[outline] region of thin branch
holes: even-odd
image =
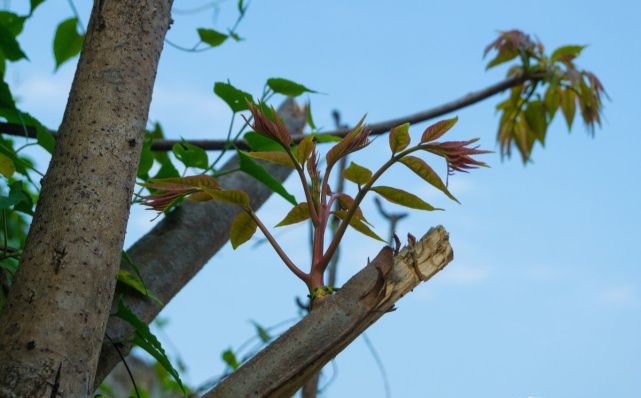
[[[368,125],[372,131],[370,135],[377,135],[385,133],[397,125],[407,122],[414,124],[433,119],[474,104],[502,92],[507,89],[517,86],[527,81],[539,81],[541,77],[515,76],[504,80],[480,90],[439,106],[424,111],[385,121]],[[16,136],[27,136],[36,139],[36,129],[30,126],[26,126],[26,134],[22,126],[12,123],[0,123],[0,132]],[[228,142],[224,140],[185,140],[189,143],[210,151],[224,150],[228,146]],[[170,151],[175,144],[183,142],[182,140],[164,139],[153,141],[151,149],[158,151]],[[332,135],[342,137],[349,133],[349,129],[340,129],[323,133],[321,135]],[[239,149],[247,150],[251,149],[245,140],[238,140],[234,145]],[[295,137],[294,142],[299,142],[303,137]],[[55,136],[55,131],[50,131]]]
[[[110,334],[106,334],[105,337],[110,341],[120,357],[122,362],[124,365],[131,381],[133,385],[136,395],[137,398],[141,397],[134,377],[132,372],[126,360],[126,359],[120,350],[118,346],[119,343],[113,340],[109,335]]]
[[[246,211],[254,221],[270,243],[279,256],[289,269],[299,278],[306,283],[307,283],[309,279],[309,275],[305,273],[297,267],[287,255],[269,231],[268,229],[256,215],[252,210]]]

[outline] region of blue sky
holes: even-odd
[[[440,213],[415,213],[399,225],[399,236],[423,234],[431,225],[443,224],[450,232],[456,260],[442,273],[400,301],[396,312],[386,315],[367,332],[384,361],[394,397],[639,397],[641,393],[641,252],[639,226],[641,222],[641,172],[638,165],[641,51],[638,1],[483,1],[329,1],[255,0],[238,32],[247,39],[200,54],[187,54],[166,46],[161,61],[149,119],[160,121],[171,137],[222,138],[231,113],[212,93],[213,82],[229,79],[237,86],[258,96],[267,77],[287,77],[327,94],[311,96],[317,125],[331,127],[330,110],[340,109],[346,122],[355,123],[366,111],[373,122],[426,109],[502,79],[505,68],[485,72],[482,51],[500,29],[518,28],[537,35],[550,50],[562,44],[589,44],[579,63],[600,76],[612,101],[606,102],[604,126],[591,139],[578,122],[569,135],[563,122],[553,122],[545,149],[535,148],[532,164],[524,167],[517,158],[502,162],[497,154],[486,156],[492,168],[453,177],[450,188],[463,204],[453,204],[399,168],[386,178],[448,210]],[[189,368],[185,378],[194,385],[222,371],[221,350],[237,346],[253,334],[252,319],[268,326],[296,315],[293,296],[305,296],[304,286],[291,276],[268,246],[245,245],[236,251],[225,247],[165,309],[161,315],[170,321],[162,336],[172,355],[180,353]],[[21,38],[31,61],[12,66],[8,76],[24,107],[52,128],[60,123],[75,66],[75,59],[55,73],[51,45],[56,23],[72,14],[65,2],[49,0],[38,11]],[[381,377],[363,340],[358,340],[336,359],[337,377],[325,391],[325,396],[384,396]],[[456,113],[461,119],[449,137],[456,139],[480,137],[484,148],[494,149],[498,119],[494,109],[500,96]],[[339,269],[343,282],[380,249],[379,243],[349,233]],[[212,25],[210,13],[176,17],[168,38],[187,46],[196,42],[195,27]],[[296,259],[305,260],[305,226],[284,230],[278,237]],[[149,213],[134,207],[127,235],[127,246],[152,226]],[[258,214],[273,226],[288,208],[286,202],[275,196]],[[354,160],[374,167],[387,145],[382,138]],[[235,2],[222,3],[216,28],[230,26],[235,18]],[[369,200],[364,209],[382,234],[388,227],[376,215]],[[78,8],[87,22],[90,1],[78,1]],[[176,7],[187,8],[203,3],[199,1],[176,1]],[[293,179],[286,186],[300,194]],[[424,126],[411,129],[415,138]]]

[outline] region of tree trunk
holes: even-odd
[[[129,210],[155,76],[165,34],[169,26],[172,0],[97,0],[93,8],[83,50],[80,58],[53,156],[42,185],[40,198],[15,281],[10,292],[6,308],[0,320],[0,397],[86,397],[90,392],[112,300]]]

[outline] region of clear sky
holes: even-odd
[[[385,364],[393,397],[427,397],[584,398],[641,396],[641,195],[638,147],[639,137],[641,38],[640,1],[439,1],[338,1],[254,0],[238,32],[247,40],[199,54],[187,54],[166,46],[162,56],[149,119],[160,121],[170,137],[223,138],[231,112],[212,93],[213,82],[229,79],[237,86],[258,96],[266,78],[278,76],[295,80],[326,94],[311,96],[317,125],[332,127],[330,111],[340,109],[346,122],[355,123],[366,111],[372,123],[425,109],[502,79],[505,67],[485,73],[482,48],[495,37],[497,30],[516,28],[535,34],[551,49],[564,44],[589,44],[578,62],[600,76],[612,100],[605,103],[605,122],[592,139],[578,121],[570,135],[559,119],[550,127],[546,148],[536,147],[532,164],[524,167],[517,158],[502,163],[497,153],[486,157],[492,168],[453,177],[450,190],[464,203],[457,206],[398,168],[386,178],[448,210],[440,213],[415,213],[399,225],[399,235],[421,235],[432,225],[443,224],[450,232],[456,260],[439,275],[400,301],[396,312],[386,315],[367,332]],[[294,296],[305,296],[304,286],[288,273],[268,246],[248,244],[235,251],[226,246],[164,310],[161,317],[169,320],[162,337],[172,355],[181,354],[189,370],[184,378],[194,385],[222,371],[221,350],[237,346],[253,334],[252,319],[268,326],[295,316]],[[21,36],[30,61],[11,66],[8,77],[24,108],[53,128],[60,123],[76,60],[54,72],[51,42],[56,23],[72,14],[65,1],[47,0]],[[358,339],[336,359],[337,376],[323,394],[330,397],[385,396],[381,376],[363,340]],[[455,113],[461,118],[450,137],[457,139],[480,137],[484,148],[494,149],[498,119],[494,109],[500,96]],[[340,265],[340,280],[344,281],[378,252],[381,245],[351,232]],[[211,12],[195,15],[176,15],[169,39],[188,46],[196,42],[195,27],[212,25]],[[297,259],[306,259],[306,228],[300,225],[276,235]],[[135,207],[126,236],[128,246],[151,226],[150,213]],[[286,201],[274,196],[258,214],[273,226],[287,209]],[[381,139],[356,160],[374,167],[387,144]],[[234,22],[235,3],[223,2],[216,27],[225,28]],[[382,235],[388,229],[377,215],[369,200],[365,210]],[[78,0],[78,6],[86,24],[90,1]],[[176,1],[176,7],[191,8],[205,1]],[[301,196],[293,179],[285,185]],[[415,138],[423,126],[411,129]]]

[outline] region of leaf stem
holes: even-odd
[[[253,210],[249,209],[244,209],[250,216],[254,221],[270,243],[280,257],[288,268],[300,279],[307,284],[310,278],[308,274],[305,273],[296,266],[286,254],[278,243],[266,227],[262,222],[257,216]]]

